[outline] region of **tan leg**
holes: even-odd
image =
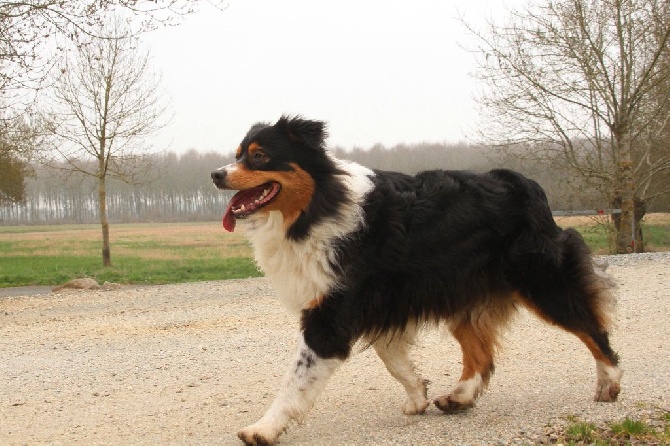
[[[476,398],[480,395],[488,383],[494,368],[494,355],[496,343],[496,330],[484,331],[476,329],[469,317],[451,328],[451,332],[456,339],[460,343],[463,356],[463,370],[459,381],[449,394],[435,399],[434,404],[444,412],[450,412],[467,409],[474,406]]]

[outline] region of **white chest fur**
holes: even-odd
[[[278,211],[269,214],[268,222],[262,230],[253,231],[253,235],[251,239],[253,245],[257,264],[271,281],[283,305],[293,312],[298,312],[309,304],[312,299],[322,296],[332,287],[336,279],[332,266],[333,258],[329,258],[332,252],[327,241],[320,240],[314,237],[310,237],[298,242],[286,239],[281,215]]]
[[[332,266],[337,260],[333,246],[336,241],[354,232],[364,224],[361,205],[365,196],[373,187],[371,179],[372,171],[353,163],[338,162],[338,167],[347,172],[342,178],[349,192],[350,200],[343,204],[339,216],[327,219],[315,225],[305,239],[298,241],[287,239],[281,213],[277,211],[268,212],[263,218],[253,219],[243,225],[253,245],[257,264],[271,281],[283,305],[296,314],[308,306],[312,300],[321,298],[336,285],[337,278]]]

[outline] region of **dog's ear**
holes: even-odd
[[[299,116],[292,117],[282,116],[275,125],[275,128],[285,133],[291,141],[301,143],[313,149],[318,150],[323,149],[325,140],[327,136],[326,124],[324,122],[308,120],[304,119]]]

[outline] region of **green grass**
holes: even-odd
[[[612,431],[615,435],[638,436],[646,435],[652,433],[653,431],[648,425],[648,424],[642,421],[629,418],[625,418],[621,423],[614,423],[610,425]]]
[[[597,254],[606,254],[614,252],[614,230],[607,217],[595,216],[593,217],[576,217],[561,218],[558,222],[562,228],[573,227],[580,232],[592,251]],[[643,230],[644,246],[646,251],[670,251],[670,216],[667,214],[649,214],[643,221],[642,226]]]
[[[659,248],[659,250],[663,250],[665,248],[670,247],[670,224],[665,225],[643,225],[643,231],[647,246],[650,249],[654,249]]]
[[[574,229],[578,230],[590,248],[593,253],[608,253],[611,249],[611,236],[609,228],[603,225],[598,225],[594,226],[579,226]]]
[[[251,257],[172,260],[153,259],[149,260],[133,257],[116,257],[111,267],[103,268],[99,257],[47,256],[37,257],[0,257],[0,287],[36,285],[54,285],[63,283],[74,278],[87,277],[93,278],[101,284],[106,281],[127,284],[159,284],[255,277],[261,276]]]
[[[594,441],[597,434],[597,430],[596,426],[592,423],[584,422],[576,422],[568,426],[566,430],[566,437],[571,441],[590,443]]]
[[[583,445],[606,446],[639,444],[670,445],[670,417],[668,412],[656,409],[650,417],[657,427],[653,427],[648,421],[628,417],[620,422],[612,422],[598,426],[593,423],[582,421],[573,416],[568,417],[569,424],[565,428],[559,438],[559,443],[570,446]]]
[[[100,284],[106,281],[125,284],[157,284],[254,277],[261,276],[251,257],[251,248],[243,236],[227,233],[216,223],[200,223],[196,224],[148,224],[112,225],[111,232],[112,267],[102,267],[100,228],[96,225],[81,225],[0,227],[0,287],[61,284],[74,278],[85,277],[95,278]]]

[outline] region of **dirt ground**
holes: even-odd
[[[265,278],[99,291],[83,291],[44,295],[0,297],[0,445],[38,444],[157,444],[238,445],[235,431],[259,418],[270,403],[294,351],[297,324],[278,304]],[[670,255],[658,253],[651,257],[626,256],[624,261],[612,261],[609,270],[618,284],[618,325],[611,340],[621,356],[624,373],[620,401],[611,404],[591,402],[595,386],[595,366],[586,348],[573,336],[545,325],[522,311],[510,330],[489,388],[472,411],[447,416],[431,405],[424,416],[404,416],[400,410],[405,395],[370,349],[360,352],[338,371],[305,422],[281,437],[281,444],[301,445],[434,444],[447,445],[534,444],[547,439],[553,428],[573,417],[589,421],[620,420],[627,416],[644,417],[670,408]],[[414,355],[423,375],[432,382],[428,395],[433,398],[445,393],[460,375],[460,351],[455,341],[435,331],[427,331]]]

